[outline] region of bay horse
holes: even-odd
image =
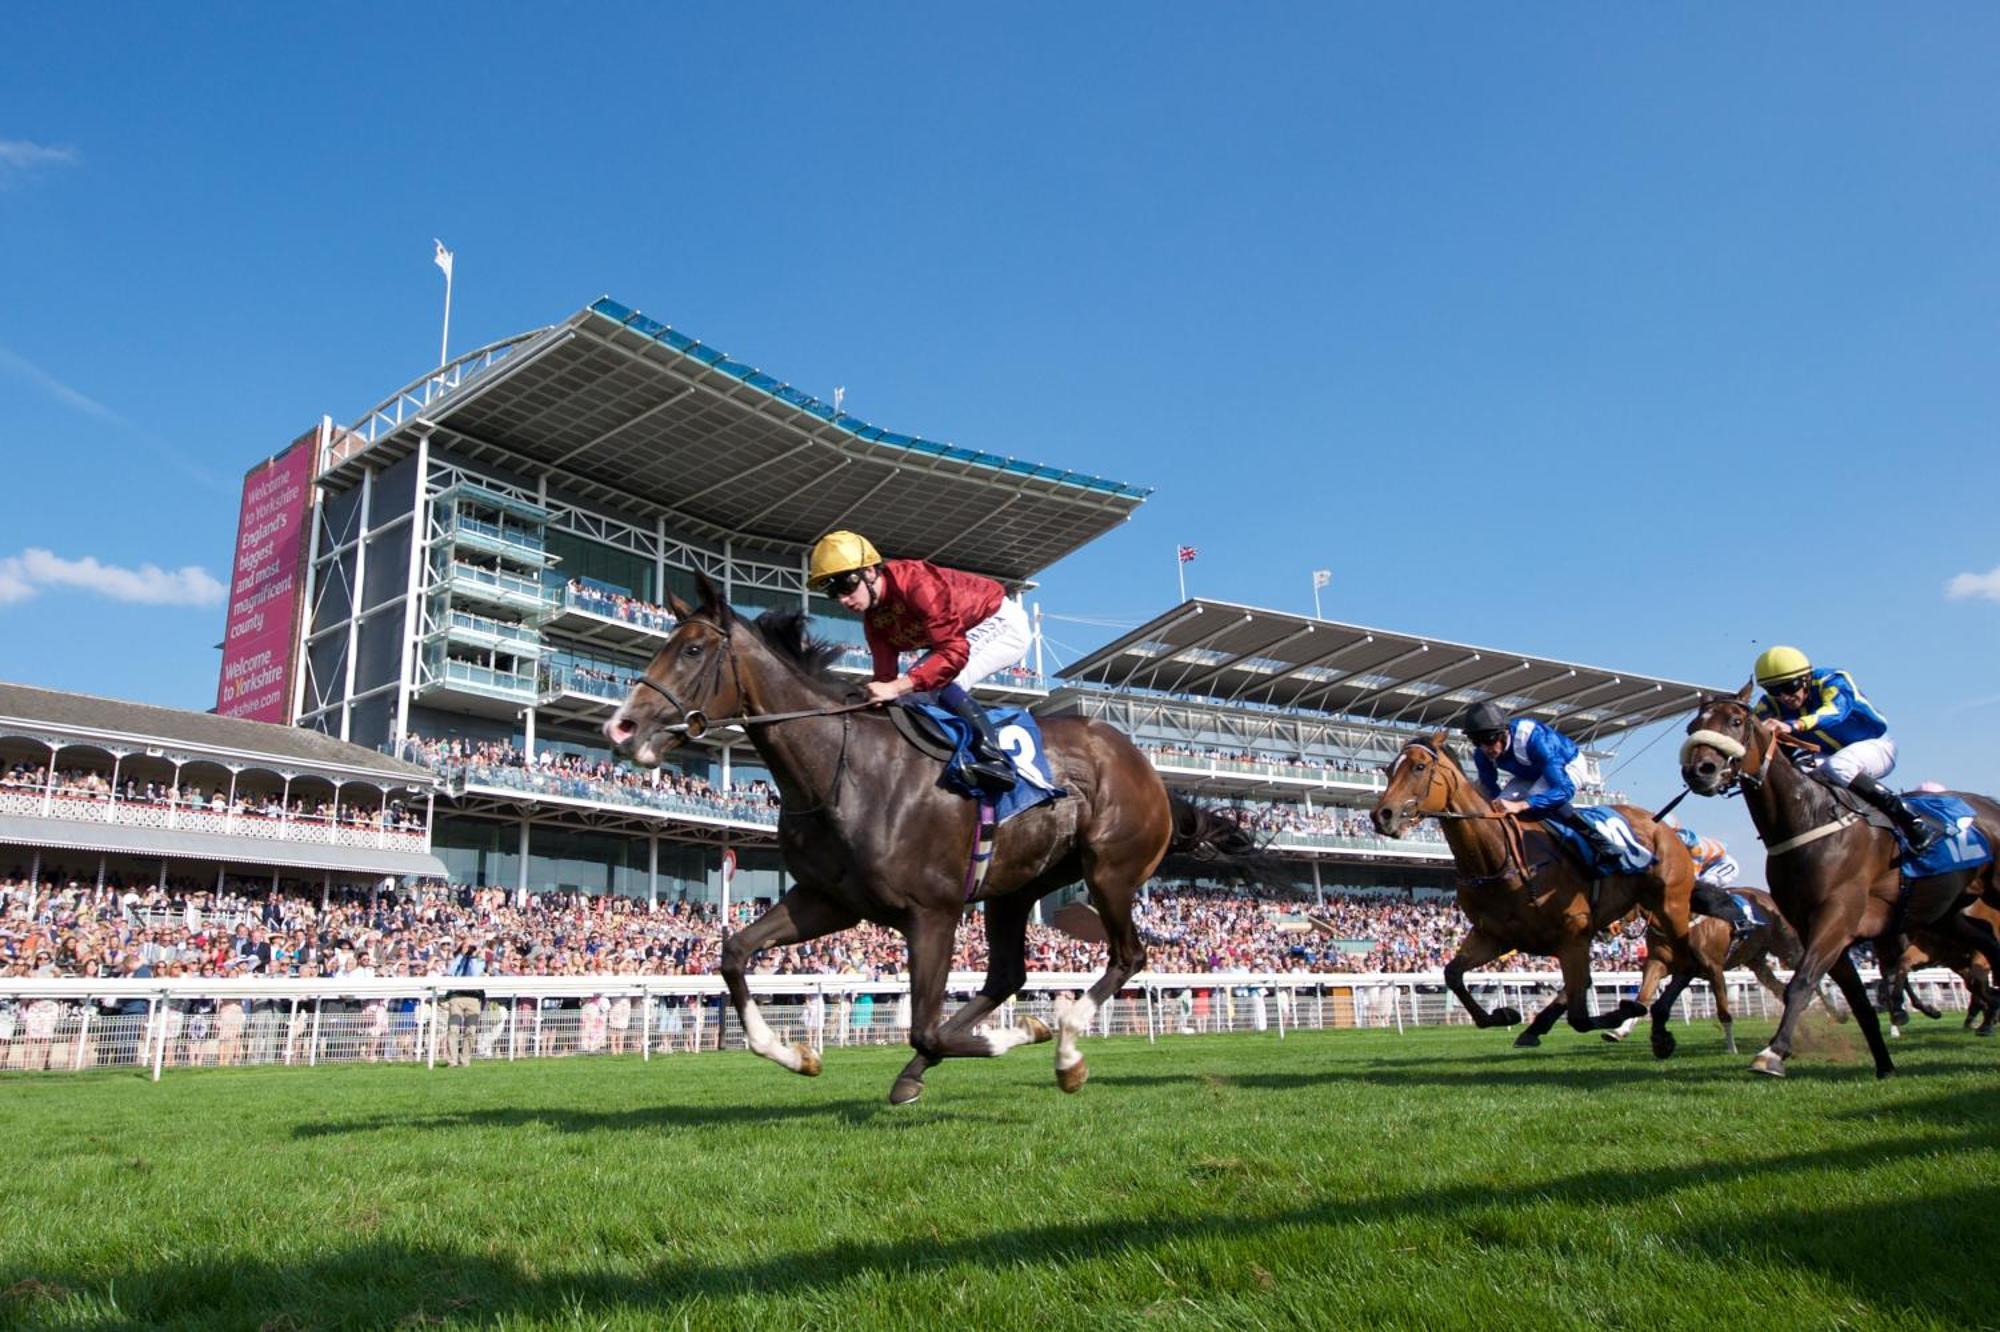
[[[1766,990],[1782,1002],[1785,990],[1772,969],[1772,960],[1789,970],[1795,969],[1803,952],[1799,938],[1769,894],[1755,888],[1733,887],[1726,891],[1749,898],[1758,908],[1765,922],[1738,935],[1726,920],[1697,914],[1688,933],[1695,953],[1697,973],[1709,983],[1714,996],[1717,1020],[1723,1031],[1726,1052],[1736,1053],[1727,971],[1748,968]],[[1667,967],[1657,956],[1658,931],[1648,925],[1648,953],[1638,993],[1638,1002],[1648,1004],[1667,974]],[[1636,1019],[1601,1034],[1610,1042],[1628,1037]],[[1845,1022],[1848,1016],[1836,1008],[1822,985],[1819,998],[1836,1021]]]
[[[737,615],[703,578],[695,606],[670,598],[678,624],[604,729],[615,751],[646,768],[713,725],[739,721],[780,790],[779,847],[794,886],[749,926],[726,936],[719,969],[752,1051],[795,1072],[816,1077],[821,1057],[802,1044],[781,1042],[762,1017],[744,980],[756,953],[847,929],[863,919],[902,932],[907,943],[915,1056],[894,1082],[888,1100],[903,1105],[921,1096],[925,1071],[946,1057],[997,1056],[1022,1043],[1056,1040],[1056,1081],[1066,1093],[1079,1090],[1089,1073],[1077,1045],[1099,1007],[1144,966],[1146,951],[1133,920],[1136,894],[1170,849],[1191,852],[1248,839],[1235,823],[1170,795],[1152,764],[1123,734],[1095,719],[1053,718],[1040,722],[1046,757],[1064,797],[1023,812],[999,826],[987,875],[974,896],[966,892],[977,821],[977,803],[939,788],[939,763],[911,746],[881,708],[849,698],[850,685],[828,671],[843,648],[809,637],[803,610],[768,611],[753,621]],[[1036,900],[1081,878],[1105,927],[1107,968],[1081,999],[1057,1002],[1054,1029],[1032,1017],[1004,1030],[974,1028],[1020,990],[1026,979],[1026,925]],[[986,905],[990,967],[980,992],[945,1019],[944,996],[959,920],[975,900]]]
[[[1693,977],[1694,951],[1688,937],[1694,864],[1675,831],[1638,808],[1618,806],[1637,838],[1654,852],[1655,865],[1642,875],[1609,877],[1594,884],[1545,830],[1494,814],[1447,747],[1445,732],[1409,741],[1389,766],[1387,785],[1370,813],[1375,828],[1393,839],[1425,817],[1439,817],[1458,872],[1457,902],[1472,925],[1444,972],[1444,980],[1479,1028],[1514,1026],[1522,1017],[1513,1007],[1484,1010],[1464,983],[1465,973],[1514,950],[1557,958],[1562,970],[1562,992],[1515,1041],[1530,1047],[1563,1015],[1576,1031],[1603,1030],[1650,1013],[1652,1051],[1662,1059],[1672,1054],[1676,1040],[1667,1027],[1673,1004]],[[1654,953],[1674,976],[1665,993],[1648,1007],[1627,999],[1608,1015],[1591,1013],[1591,939],[1637,907],[1660,929],[1660,942]]]
[[[1780,748],[1817,749],[1758,722],[1750,704],[1752,683],[1736,694],[1705,698],[1689,725],[1680,758],[1683,777],[1692,792],[1709,797],[1740,790],[1766,851],[1769,891],[1804,944],[1803,958],[1786,987],[1784,1015],[1773,1038],[1751,1063],[1753,1071],[1782,1078],[1798,1023],[1821,979],[1830,975],[1858,1020],[1880,1078],[1894,1071],[1874,1004],[1848,950],[1856,941],[1873,941],[1879,956],[1900,957],[1904,929],[1927,928],[1939,938],[1969,946],[2000,974],[2000,940],[1982,923],[1967,919],[1964,908],[1980,897],[2000,905],[1999,862],[1915,881],[1905,902],[1898,862],[1901,846],[1889,829],[1878,827],[1836,799],[1829,787],[1789,761],[1778,761]],[[1954,792],[1969,804],[1989,841],[2000,847],[2000,805],[1981,795]]]
[[[1968,1007],[1963,1026],[1976,1029],[1977,1036],[1992,1036],[2000,1020],[2000,989],[1995,988],[1983,957],[1963,941],[1944,937],[1929,929],[1912,930],[1910,940],[1893,968],[1884,968],[1878,992],[1882,1006],[1890,1013],[1890,1036],[1900,1035],[1898,1028],[1908,1022],[1901,1001],[1906,994],[1911,1004],[1933,1020],[1942,1017],[1942,1012],[1926,1004],[1911,983],[1910,972],[1927,967],[1941,967],[1956,973],[1967,987]],[[1989,927],[2000,926],[2000,910],[1981,900],[1967,909],[1966,915],[1984,920]]]

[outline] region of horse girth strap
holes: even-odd
[[[1850,811],[1842,814],[1836,820],[1819,825],[1805,832],[1771,845],[1767,845],[1767,856],[1778,856],[1812,843],[1834,835],[1861,821],[1859,816]]]

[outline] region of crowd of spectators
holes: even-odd
[[[58,768],[51,788],[49,767],[17,762],[0,771],[0,789],[40,793],[50,790],[57,799],[109,804],[115,791],[119,805],[228,814],[247,819],[326,823],[362,829],[421,830],[424,822],[422,812],[395,800],[373,805],[294,796],[288,802],[279,791],[259,791],[240,783],[232,799],[228,782],[172,784],[126,777],[114,785],[109,774],[82,768]]]
[[[567,600],[573,605],[590,613],[619,620],[662,632],[671,632],[678,622],[677,617],[667,608],[579,578],[572,578],[566,585]]]
[[[775,787],[761,777],[733,785],[726,792],[702,777],[666,764],[650,770],[541,745],[532,756],[508,742],[410,737],[399,750],[399,756],[431,768],[447,778],[556,795],[736,819],[762,825],[775,825],[780,801]]]
[[[142,964],[149,975],[440,976],[458,944],[474,942],[488,975],[711,974],[717,967],[724,924],[715,905],[550,891],[521,898],[504,890],[435,884],[407,891],[342,890],[237,882],[223,884],[32,881],[19,871],[0,881],[0,973],[10,975],[119,976]],[[1137,920],[1154,972],[1268,971],[1423,972],[1441,968],[1466,927],[1454,901],[1336,894],[1317,905],[1311,898],[1249,890],[1160,886],[1138,906]],[[903,973],[904,941],[892,931],[865,924],[839,934],[763,954],[757,968],[773,974],[893,977]],[[1029,966],[1036,971],[1096,971],[1104,950],[1037,923],[1029,927]],[[953,969],[982,972],[988,959],[984,914],[972,912],[959,930]],[[1635,936],[1623,933],[1600,941],[1599,962],[1615,966],[1638,965]],[[745,926],[764,906],[753,902],[734,906],[732,927]],[[1507,964],[1535,970],[1553,964],[1519,957]]]

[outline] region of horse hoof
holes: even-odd
[[[1512,1042],[1516,1048],[1532,1048],[1541,1045],[1541,1038],[1531,1032],[1523,1032]]]
[[[913,1103],[919,1099],[923,1093],[924,1088],[921,1080],[910,1078],[898,1078],[893,1085],[888,1097],[889,1103],[898,1106]]]
[[[1603,1040],[1610,1043],[1622,1042],[1626,1034],[1622,1030],[1611,1029],[1599,1032]]]
[[[796,1072],[807,1077],[818,1077],[822,1071],[822,1061],[819,1053],[802,1043],[794,1042],[793,1047],[801,1060]]]
[[[1087,1062],[1080,1061],[1068,1068],[1058,1068],[1056,1072],[1057,1085],[1065,1093],[1073,1094],[1081,1089],[1088,1078]]]
[[[1755,1057],[1750,1066],[1753,1072],[1776,1078],[1782,1078],[1786,1076],[1782,1057],[1766,1052]]]
[[[1656,1058],[1663,1060],[1672,1056],[1677,1046],[1676,1039],[1670,1031],[1656,1031],[1651,1038],[1651,1049]]]
[[[1483,1025],[1495,1027],[1509,1027],[1520,1024],[1522,1017],[1517,1009],[1510,1007],[1504,1007],[1490,1011],[1487,1022]]]
[[[1020,1029],[1030,1033],[1030,1043],[1037,1044],[1048,1042],[1053,1039],[1054,1033],[1048,1025],[1037,1017],[1024,1017],[1017,1025]]]
[[[1893,1065],[1884,1064],[1876,1067],[1876,1075],[1879,1080],[1885,1080],[1893,1076],[1895,1072]]]

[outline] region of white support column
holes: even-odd
[[[665,554],[667,542],[664,515],[656,516],[654,531],[655,541],[655,582],[651,600],[657,605],[664,606],[668,605],[667,564]]]
[[[531,706],[523,709],[524,729],[524,756],[531,765],[536,758],[536,733],[537,709]]]
[[[720,790],[726,794],[733,790],[733,777],[732,758],[734,745],[723,746],[721,753],[721,771]]]
[[[723,544],[723,580],[722,595],[725,604],[733,604],[734,562],[733,541],[726,537]]]
[[[410,555],[405,597],[404,624],[399,651],[399,676],[392,742],[399,749],[408,732],[412,685],[418,654],[419,601],[423,572],[427,564],[429,430],[420,435],[416,454],[414,494],[410,520]]]
[[[309,644],[315,625],[318,559],[321,553],[324,530],[321,492],[315,484],[308,487],[306,559],[301,605],[292,648],[295,664],[284,724],[295,725],[302,711],[309,669]],[[314,447],[316,457],[323,458],[331,436],[332,419],[323,414],[318,441]]]
[[[358,661],[358,642],[365,583],[365,565],[369,543],[374,469],[366,468],[363,473],[363,482],[359,507],[353,576],[350,591],[348,637],[339,739],[351,740],[352,698],[355,690]]]
[[[519,863],[517,879],[517,904],[525,904],[528,892],[529,861],[530,851],[530,823],[527,817],[523,816],[519,825],[518,853]]]
[[[648,899],[649,907],[656,907],[658,899],[658,880],[659,838],[656,833],[649,835],[648,841],[649,854],[648,869]]]
[[[1038,680],[1044,680],[1046,676],[1044,662],[1044,643],[1042,623],[1042,605],[1038,600],[1033,607],[1032,620],[1033,633],[1032,638],[1034,662],[1034,672]]]
[[[1322,910],[1325,906],[1325,896],[1319,859],[1315,856],[1311,861],[1315,894],[1316,906]]]

